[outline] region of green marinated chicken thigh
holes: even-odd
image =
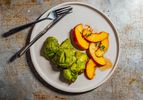
[[[60,44],[62,45],[59,45],[58,40],[54,37],[48,37],[44,43],[42,48],[41,51],[42,56],[43,56],[49,60],[50,60],[62,70],[62,74],[64,79],[70,83],[72,83],[77,79],[78,75],[82,73],[83,72],[85,68],[85,64],[86,64],[88,58],[86,54],[80,51],[77,51],[72,45],[70,39],[67,39]]]
[[[62,49],[60,48],[57,52],[55,56],[52,61],[60,67],[58,68],[64,68],[62,69],[68,68],[76,61],[76,57],[74,56],[75,54],[75,50],[73,49],[68,49],[66,48]]]
[[[63,75],[64,79],[65,79],[70,83],[74,82],[77,78],[78,76],[78,74],[73,72],[69,69],[65,69],[64,71],[63,69]]]
[[[70,69],[73,71],[78,73],[79,74],[80,74],[84,71],[86,62],[88,58],[86,54],[79,51],[76,51],[76,55],[75,53],[76,59],[77,59],[75,63],[73,64],[72,65]]]
[[[61,43],[60,48],[73,48],[74,50],[74,48],[71,43],[70,39],[67,39]]]
[[[42,56],[43,56],[48,59],[50,60],[50,59],[54,57],[59,48],[59,44],[57,39],[54,37],[48,37],[44,43],[43,47],[42,48],[42,53],[41,51]]]

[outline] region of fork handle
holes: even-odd
[[[35,36],[33,40],[27,45],[20,50],[17,55],[17,57],[19,57],[23,55],[36,41],[41,37],[51,28],[61,19],[67,14],[70,12],[63,14],[65,15],[60,16],[54,20],[47,26],[43,29],[45,30],[42,30],[39,34]]]
[[[44,19],[37,20],[27,24],[22,25],[12,29],[7,32],[3,34],[3,37],[7,37],[15,33],[25,29],[35,24],[44,20],[49,19],[47,18],[42,18]]]

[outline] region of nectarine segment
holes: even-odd
[[[73,38],[74,36],[74,41],[79,48],[84,49],[88,49],[89,45],[89,44],[82,36],[83,26],[84,25],[80,24],[76,26],[75,27],[73,30],[73,36],[74,34]]]
[[[96,56],[99,57],[103,56],[104,55],[104,51],[102,50],[100,50],[100,47],[95,53]]]
[[[74,29],[79,31],[80,32],[84,31],[83,30],[83,25],[81,24],[79,24],[75,26]]]
[[[93,28],[92,30],[91,26],[87,25],[85,25],[84,28],[85,29],[90,31],[93,32]]]
[[[89,48],[89,53],[91,57],[92,57],[95,62],[101,65],[105,65],[106,63],[106,62],[103,56],[101,57],[97,57],[95,54],[95,53],[98,48],[95,44],[96,43],[90,43]]]
[[[86,29],[84,29],[82,35],[84,36],[82,37],[87,37],[91,35],[92,33],[90,30]]]
[[[94,78],[96,69],[96,63],[91,59],[89,59],[86,64],[85,75],[86,73],[87,78],[91,80],[92,79]]]
[[[93,33],[89,36],[84,35],[84,38],[89,41],[92,42],[98,42],[104,40],[106,38],[108,38],[108,33],[106,32],[101,32],[99,33]]]
[[[101,43],[100,47],[104,46],[105,48],[104,47],[104,52],[106,52],[107,51],[109,46],[109,41],[107,37],[106,39],[102,40]]]
[[[94,51],[98,50],[99,46],[98,45],[100,44],[96,43],[90,43],[89,46],[89,51],[96,52]]]
[[[106,39],[102,40],[100,45],[99,49],[95,52],[96,56],[100,57],[103,56],[108,49],[109,45],[109,41],[107,37]]]

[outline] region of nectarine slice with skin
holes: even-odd
[[[96,56],[100,57],[104,55],[108,49],[109,45],[109,41],[107,37],[106,39],[102,40],[100,45],[99,49],[95,52]]]
[[[76,26],[75,27],[73,30],[73,36],[74,34],[73,38],[74,36],[74,41],[78,47],[85,50],[86,49],[88,49],[89,45],[89,43],[82,37],[83,25],[81,24],[79,24]]]
[[[106,63],[106,62],[103,56],[101,57],[97,57],[95,54],[97,48],[99,48],[94,44],[96,43],[90,43],[89,48],[89,53],[91,57],[92,57],[94,61],[100,65],[105,65]]]
[[[108,49],[109,45],[109,39],[107,38],[103,40],[102,39],[100,47],[104,47],[103,46],[105,47],[104,50],[105,53]]]
[[[91,80],[92,79],[94,78],[96,69],[96,63],[91,59],[89,59],[86,64],[86,66],[85,73],[87,78]]]
[[[109,34],[106,32],[101,32],[99,33],[93,33],[87,36],[88,35],[83,35],[83,37],[87,40],[91,42],[98,42],[104,40],[106,37],[107,39]]]
[[[113,66],[111,61],[110,60],[110,59],[105,58],[106,62],[107,63],[103,66],[99,66],[99,70],[102,71],[108,70],[109,69],[113,67],[111,66]]]
[[[91,35],[92,33],[90,30],[86,29],[84,29],[82,35],[84,36],[82,37],[87,37]]]
[[[89,49],[89,51],[96,52],[94,51],[98,50],[99,46],[98,47],[99,43],[90,43],[89,46],[90,51]]]
[[[100,47],[95,53],[96,56],[99,57],[103,56],[104,55],[104,51],[102,50],[100,50]]]

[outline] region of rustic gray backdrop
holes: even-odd
[[[43,12],[56,5],[63,2],[72,1],[76,1],[83,2],[94,5],[98,9],[106,14],[112,21],[115,25],[119,33],[120,40],[121,46],[121,54],[117,69],[110,79],[106,82],[100,87],[90,92],[85,93],[76,95],[59,93],[54,90],[56,89],[51,88],[40,81],[40,80],[31,67],[32,65],[27,64],[27,59],[25,55],[15,61],[11,63],[7,63],[10,57],[15,53],[22,47],[25,45],[27,37],[29,37],[30,28],[17,33],[7,38],[0,37],[0,100],[143,100],[143,32],[143,4],[142,0],[0,0],[0,35],[10,29],[23,24],[33,21],[40,16]]]

